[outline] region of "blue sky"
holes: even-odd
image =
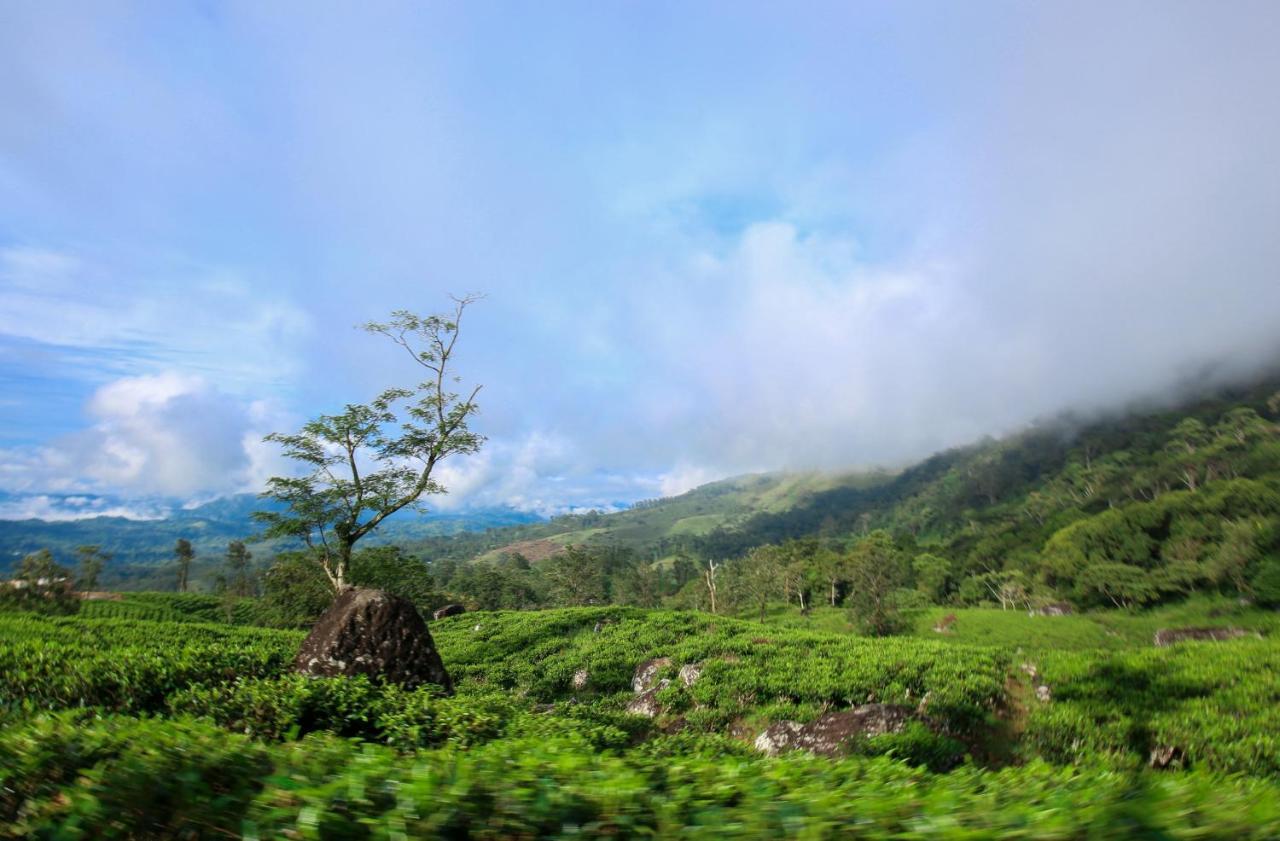
[[[260,437],[413,376],[386,347],[351,327],[395,309],[438,310],[452,291],[487,293],[468,316],[460,363],[465,378],[485,385],[479,429],[491,439],[481,455],[449,466],[445,506],[504,504],[546,512],[676,493],[703,481],[747,471],[892,465],[1068,408],[1091,410],[1166,391],[1205,364],[1236,373],[1275,359],[1280,308],[1280,107],[1274,94],[1280,9],[1275,3],[374,3],[40,3],[0,6],[0,490],[15,500],[0,514],[57,513],[55,494],[107,494],[118,500],[198,500],[256,488],[282,465]]]

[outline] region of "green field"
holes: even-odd
[[[911,837],[915,838],[1274,837],[1280,830],[1280,648],[1272,641],[1278,615],[1211,599],[1145,613],[1034,617],[1009,610],[958,610],[952,635],[932,631],[940,611],[920,614],[912,636],[878,639],[851,636],[842,611],[817,609],[808,617],[776,607],[765,624],[699,613],[613,607],[468,614],[432,623],[433,635],[459,688],[447,699],[430,687],[410,692],[357,679],[314,680],[287,673],[302,633],[197,621],[210,607],[198,598],[158,595],[108,603],[72,618],[0,613],[0,833],[5,837],[480,837]],[[752,741],[771,721],[806,719],[869,701],[927,707],[928,724],[854,743],[842,758],[758,754]],[[1184,620],[1259,629],[1264,638],[1153,647],[1152,629]],[[656,719],[626,714],[635,667],[658,656],[671,657]],[[675,677],[679,666],[697,663],[703,673],[689,688]],[[1152,771],[1150,756],[1170,748],[1173,767]],[[166,613],[165,621],[123,615],[146,609]],[[110,604],[121,617],[92,619]],[[586,686],[572,687],[579,670],[587,670]]]

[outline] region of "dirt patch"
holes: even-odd
[[[511,554],[519,554],[525,558],[531,563],[537,563],[566,551],[566,547],[545,539],[515,542],[486,554],[495,557]]]

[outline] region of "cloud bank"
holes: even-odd
[[[140,495],[188,499],[202,495],[257,491],[271,471],[284,468],[277,456],[260,442],[269,424],[278,420],[263,403],[240,404],[198,377],[171,373],[117,379],[94,392],[86,410],[93,422],[87,427],[34,450],[3,452],[5,466],[0,474],[4,491],[19,492],[95,493],[123,488]]]

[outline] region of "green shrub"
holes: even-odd
[[[901,732],[873,736],[857,747],[857,752],[870,756],[885,755],[914,766],[924,766],[934,771],[947,771],[961,763],[966,753],[965,745],[954,739],[934,732],[920,722],[908,722]]]
[[[1050,687],[1052,699],[1048,704],[1033,700],[1023,736],[1023,752],[1065,764],[1101,760],[1124,766],[1145,763],[1154,747],[1177,747],[1191,767],[1266,775],[1280,775],[1280,649],[1268,641],[1244,639],[1228,643],[1184,643],[1167,648],[1101,653],[1053,653],[1040,657],[1038,679]]]
[[[162,721],[113,718],[98,721],[81,712],[34,719],[19,730],[0,734],[0,837],[125,837],[148,838],[215,837],[239,834],[244,814],[272,765],[266,747],[198,723],[184,720]]]
[[[292,659],[302,636],[296,633],[204,624],[44,617],[26,614],[0,614],[0,709],[56,709],[70,707],[92,707],[131,712],[159,712],[165,710],[168,696],[176,691],[199,684],[212,684],[282,673]]]
[[[1258,604],[1270,608],[1280,608],[1280,558],[1274,557],[1268,557],[1262,561],[1252,581],[1254,596]]]
[[[410,760],[389,748],[320,736],[269,746],[194,720],[89,719],[82,713],[63,713],[0,732],[0,837],[364,838],[368,837],[473,838],[661,837],[666,838],[999,838],[1054,839],[1133,837],[1264,839],[1280,834],[1280,786],[1275,782],[1189,771],[1175,774],[1119,771],[1103,767],[1059,768],[1039,762],[993,771],[967,766],[940,775],[884,757],[832,760],[796,754],[774,759],[741,755],[707,737],[673,736],[623,756],[598,752],[574,737],[505,739],[467,750],[422,751]]]

